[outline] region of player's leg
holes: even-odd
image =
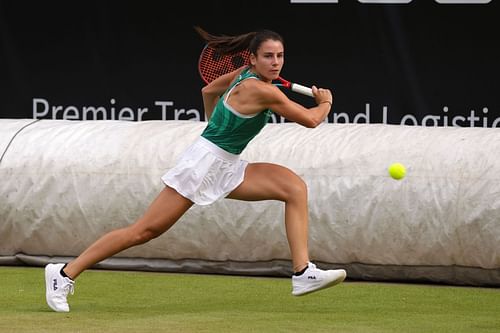
[[[83,271],[89,267],[115,254],[133,246],[145,243],[150,240],[159,236],[169,229],[192,205],[193,203],[179,194],[173,189],[167,186],[157,197],[151,204],[144,214],[133,224],[123,228],[112,231],[106,234],[99,239],[88,248],[78,257],[67,265],[64,270],[67,275],[74,279]]]
[[[289,169],[278,165],[267,163],[250,163],[246,168],[244,181],[235,190],[229,194],[228,198],[250,201],[267,200],[277,200],[285,202],[285,223],[288,242],[290,247],[294,271],[299,271],[306,267],[309,261],[308,250],[308,208],[307,187],[302,179]]]
[[[291,252],[294,271],[292,278],[292,294],[296,296],[303,295],[336,285],[345,279],[346,273],[344,269],[330,270],[321,270],[309,261],[308,250],[308,220],[307,187],[300,177],[288,169],[277,165],[265,163],[256,163],[247,165],[244,182],[227,197],[234,199],[245,200],[279,200],[285,202],[285,220],[287,236]]]
[[[74,281],[84,270],[101,261],[119,252],[136,245],[142,244],[160,235],[169,229],[193,204],[191,201],[183,197],[173,189],[167,186],[157,197],[151,204],[142,217],[138,219],[135,223],[129,226],[112,231],[104,235],[86,249],[82,254],[72,261],[63,269],[64,264],[51,264],[47,265],[45,270],[46,288],[46,297],[48,305],[54,310],[60,312],[65,312],[69,311],[69,307],[67,303],[67,294],[73,291],[73,285]]]

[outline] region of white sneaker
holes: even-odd
[[[292,295],[299,296],[330,287],[331,287],[340,283],[346,278],[346,271],[342,269],[334,270],[322,270],[317,268],[313,263],[309,262],[306,271],[302,275],[298,276],[292,275],[292,287],[293,285]]]
[[[61,276],[60,270],[64,267],[64,264],[48,264],[45,268],[46,297],[47,303],[51,309],[57,312],[69,312],[69,306],[67,302],[67,297],[69,293],[74,294],[74,281],[69,278]]]

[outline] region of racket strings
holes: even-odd
[[[233,54],[222,54],[210,47],[206,47],[201,55],[199,63],[199,69],[201,76],[206,83],[209,83],[220,76],[235,70],[249,63],[250,52],[247,49]]]

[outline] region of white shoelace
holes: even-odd
[[[67,294],[66,295],[70,293],[71,293],[72,296],[74,293],[74,282],[70,282],[66,283],[63,287],[63,291]]]
[[[315,264],[311,262],[309,262],[309,269],[317,270],[317,268]]]

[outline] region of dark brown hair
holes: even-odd
[[[248,49],[252,54],[257,54],[257,51],[262,43],[268,40],[280,41],[284,46],[284,39],[277,33],[270,30],[261,30],[235,36],[220,35],[216,36],[209,33],[197,26],[193,27],[196,31],[208,45],[208,46],[213,48],[222,54],[229,54],[241,51],[241,50]]]

